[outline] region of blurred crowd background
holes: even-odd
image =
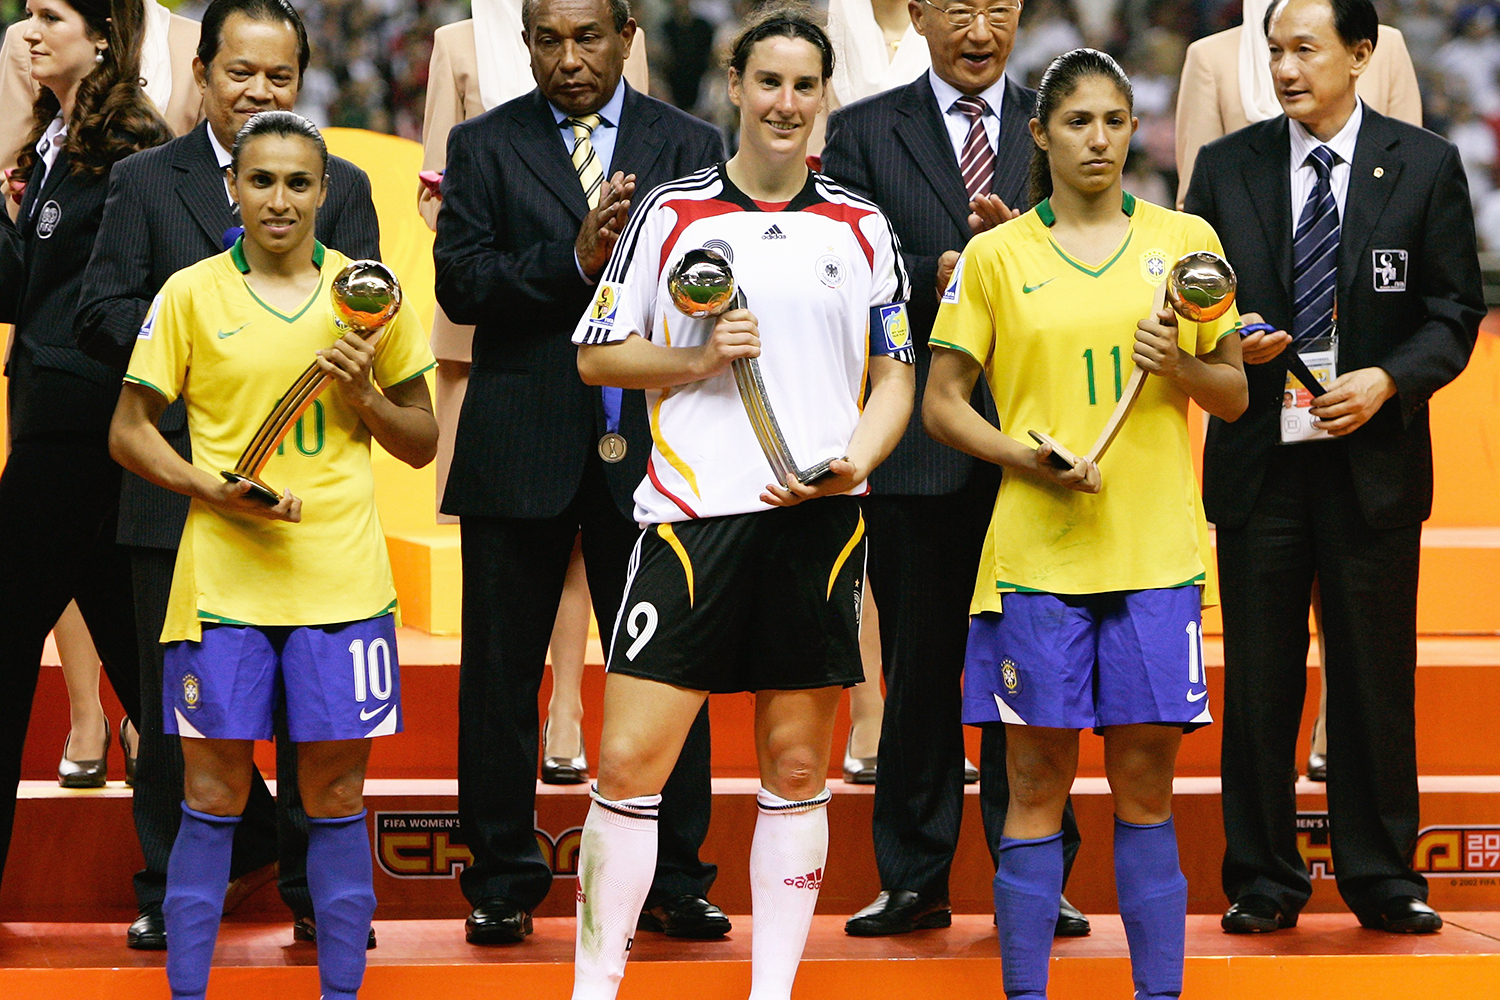
[[[1240,23],[1242,0],[1027,0],[1008,73],[1034,86],[1052,57],[1085,43],[1119,57],[1134,82],[1140,128],[1133,149],[1126,186],[1140,197],[1169,206],[1177,185],[1174,157],[1174,111],[1183,56],[1190,41]],[[469,16],[469,0],[294,0],[312,33],[313,55],[298,110],[321,125],[361,128],[420,139],[432,35],[437,27]],[[1462,153],[1474,201],[1481,242],[1490,252],[1500,250],[1500,0],[1375,0],[1383,22],[1401,29],[1419,74],[1426,126],[1454,141]],[[722,55],[740,20],[756,6],[756,0],[634,0],[635,17],[646,28],[653,95],[734,132],[733,111],[724,95]],[[0,0],[0,17],[8,24],[24,16],[24,0]],[[196,18],[202,10],[201,0],[166,1],[180,13]]]

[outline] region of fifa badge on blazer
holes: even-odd
[[[1405,292],[1407,287],[1407,276],[1409,256],[1407,251],[1398,249],[1378,249],[1372,251],[1373,271],[1373,290],[1377,292]]]
[[[39,238],[46,239],[52,236],[61,218],[61,208],[57,200],[49,200],[41,207],[36,227],[36,232]]]

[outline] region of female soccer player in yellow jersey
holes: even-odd
[[[1152,311],[1155,291],[1176,259],[1188,251],[1222,249],[1204,221],[1138,201],[1122,190],[1120,178],[1135,127],[1129,80],[1110,56],[1083,48],[1058,57],[1041,81],[1034,120],[1033,210],[969,242],[946,292],[930,339],[934,357],[923,410],[924,423],[934,438],[1007,469],[994,509],[976,586],[965,669],[964,722],[1006,722],[1011,796],[994,889],[1006,994],[1013,1000],[1045,998],[1048,959],[1062,883],[1061,816],[1077,765],[1079,730],[1092,727],[1104,735],[1106,768],[1114,798],[1116,883],[1131,953],[1137,999],[1177,996],[1181,991],[1186,895],[1171,816],[1172,781],[1181,734],[1209,722],[1199,631],[1201,603],[1212,588],[1204,521],[1189,448],[1186,417],[1188,399],[1230,421],[1248,405],[1234,312],[1205,325],[1178,321],[1170,310]],[[1050,448],[1033,449],[1013,437],[1035,428],[1082,455],[1112,412],[1134,364],[1150,374],[1101,469],[1083,458],[1064,472],[1050,465]],[[1002,432],[972,408],[969,395],[982,371],[996,401]]]
[[[254,740],[272,737],[272,706],[283,691],[289,734],[299,746],[299,785],[309,819],[308,877],[317,924],[318,958],[323,1000],[352,1000],[361,984],[374,898],[362,789],[371,737],[400,732],[400,689],[395,630],[395,590],[374,500],[370,438],[407,463],[419,467],[435,457],[437,430],[423,373],[435,364],[413,310],[401,310],[376,339],[336,333],[328,288],[348,259],[314,239],[315,215],[326,194],[327,149],[315,125],[290,112],[271,111],[251,117],[233,143],[231,177],[246,230],[231,249],[169,277],[147,315],[132,356],[111,430],[111,452],[126,469],[193,498],[178,553],[165,628],[164,720],[166,731],[180,736],[186,769],[183,817],[170,857],[165,902],[169,978],[174,999],[204,996],[228,875],[233,834],[249,795]],[[313,358],[332,381],[265,469],[266,478],[286,489],[274,507],[247,496],[250,483],[221,481],[265,417]],[[162,410],[180,394],[187,402],[193,461],[181,458],[156,429]]]
[[[584,381],[647,390],[653,439],[647,477],[635,492],[637,520],[643,524],[610,647],[599,772],[580,852],[574,1000],[613,1000],[655,864],[659,794],[708,693],[756,691],[756,742],[762,788],[749,861],[753,916],[751,996],[756,1000],[788,1000],[821,885],[828,842],[826,778],[834,715],[842,689],[863,679],[857,636],[865,529],[858,499],[869,473],[893,450],[909,419],[914,380],[905,307],[907,280],[894,233],[879,208],[806,168],[806,146],[833,68],[832,44],[804,5],[771,5],[752,18],[732,48],[728,93],[742,115],[736,157],[659,187],[637,203],[601,279],[597,298],[574,332]],[[703,246],[729,259],[749,307],[695,320],[675,310],[666,285],[674,263]],[[791,452],[806,466],[831,458],[830,474],[804,486],[792,476],[778,484],[750,423],[730,368],[736,358],[755,358]]]

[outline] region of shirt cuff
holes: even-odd
[[[587,285],[592,286],[597,285],[597,280],[591,278],[587,275],[582,267],[578,257],[576,247],[574,253],[575,266],[580,277]]]

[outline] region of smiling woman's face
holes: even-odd
[[[251,138],[240,147],[238,169],[232,182],[240,205],[246,237],[271,253],[286,253],[300,245],[313,231],[317,211],[326,194],[322,156],[318,146],[308,138],[268,134]]]
[[[807,39],[773,35],[757,41],[749,52],[743,76],[731,67],[729,74],[730,101],[741,111],[740,142],[742,150],[753,150],[760,156],[804,158],[813,121],[823,103],[826,87],[822,74],[823,56],[819,48]]]

